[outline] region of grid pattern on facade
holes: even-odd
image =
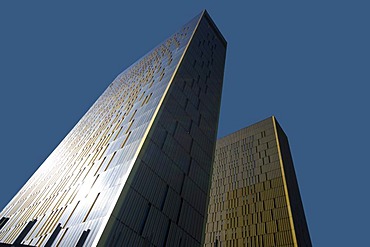
[[[132,180],[122,203],[113,214],[112,230],[103,245],[110,246],[160,246],[201,246],[203,227],[205,217],[210,175],[216,139],[226,48],[226,43],[220,38],[208,15],[204,14],[198,25],[187,50],[175,76],[165,100],[140,154],[140,162],[134,167],[138,169],[131,174]]]
[[[279,141],[283,132],[277,130],[277,123],[273,117],[236,132],[217,141],[210,196],[206,229],[205,247],[224,246],[293,246],[311,246],[302,205],[300,211],[293,215],[289,198],[296,196],[292,199],[300,202],[299,192],[297,183],[287,183],[285,178],[286,169],[290,170],[289,176],[295,176],[292,162],[282,162],[282,153],[290,157],[289,147],[285,145],[282,150]],[[297,233],[293,218],[303,219],[299,228],[303,230]]]
[[[54,244],[62,246],[71,246],[82,241],[86,244],[91,245],[104,227],[116,201],[135,162],[140,145],[162,99],[199,19],[199,15],[187,24],[176,33],[118,76],[89,110],[5,208],[0,214],[0,218],[5,216],[8,220],[2,225],[0,232],[0,242],[13,243],[30,222],[34,222],[21,241],[24,244],[43,246],[58,229]]]

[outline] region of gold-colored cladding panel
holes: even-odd
[[[273,118],[269,118],[258,123],[234,133],[217,141],[211,188],[205,239],[205,247],[222,246],[297,246],[291,219],[291,215],[285,179],[282,172],[281,151],[278,145],[276,128]]]
[[[287,183],[285,175],[284,166],[281,152],[280,147],[278,133],[276,125],[276,120],[274,116],[272,118],[274,127],[275,135],[279,157],[281,172],[283,180],[284,186],[285,195],[287,203],[289,218],[292,233],[292,237],[294,242],[294,246],[296,247],[298,246],[297,241],[294,225],[292,212],[291,207],[290,200],[289,196]]]
[[[199,18],[197,16],[176,33],[118,76],[82,118],[0,214],[0,218],[5,217],[11,218],[0,231],[0,242],[13,243],[29,221],[36,219],[36,223],[25,237],[22,243],[30,245],[44,245],[59,222],[62,228],[54,243],[62,246],[75,245],[82,232],[87,229],[99,229],[104,227],[114,202],[117,198],[131,168],[133,161],[137,154],[149,125],[170,83],[171,79],[188,43]],[[98,230],[90,231],[86,244],[92,244],[97,234]],[[109,199],[112,205],[105,203]]]

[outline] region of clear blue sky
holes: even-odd
[[[3,208],[88,109],[108,85],[118,74],[175,31],[184,23],[206,8],[228,41],[228,47],[219,130],[220,137],[272,115],[276,116],[289,138],[296,170],[311,236],[314,246],[368,246],[369,214],[370,202],[368,189],[370,168],[369,155],[370,124],[369,109],[370,58],[369,5],[364,1],[220,1],[190,1],[178,2],[170,1],[112,1],[106,3],[95,1],[60,1],[56,4],[49,1],[1,1],[0,6],[0,76],[1,94],[0,147],[1,163],[0,209]]]

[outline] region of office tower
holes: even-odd
[[[177,32],[120,74],[116,78],[71,131],[3,210],[0,215],[0,242],[7,244],[20,244],[37,246],[200,246],[205,217],[209,180],[216,139],[226,48],[226,42],[205,10]]]
[[[279,246],[312,246],[301,200],[287,137],[274,117],[271,117],[217,140],[215,158],[214,163],[206,229],[205,247],[224,246],[222,247],[241,246],[255,247],[260,246],[268,247]]]

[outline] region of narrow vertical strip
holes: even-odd
[[[293,243],[295,247],[298,247],[296,235],[294,225],[292,212],[291,207],[288,190],[285,174],[281,151],[280,147],[279,138],[277,130],[276,121],[274,116],[272,116],[272,118],[274,130],[277,146],[278,151],[279,161],[284,186],[285,196],[287,201],[287,205],[289,217],[290,225],[291,225],[292,233]]]
[[[94,206],[100,194],[101,193],[98,193],[95,199],[86,215],[83,220],[84,223],[86,221]]]
[[[48,240],[45,245],[45,247],[49,247],[52,246],[52,245],[59,233],[61,229],[61,224],[59,223],[56,227],[55,229]]]
[[[35,220],[28,222],[26,226],[13,243],[13,245],[15,245],[20,244],[27,235],[36,222],[36,220]]]
[[[81,236],[76,245],[76,247],[82,247],[84,244],[90,232],[90,229],[89,229],[85,231],[84,230]]]
[[[0,231],[2,227],[6,224],[9,219],[10,218],[4,217],[2,217],[0,221]]]

